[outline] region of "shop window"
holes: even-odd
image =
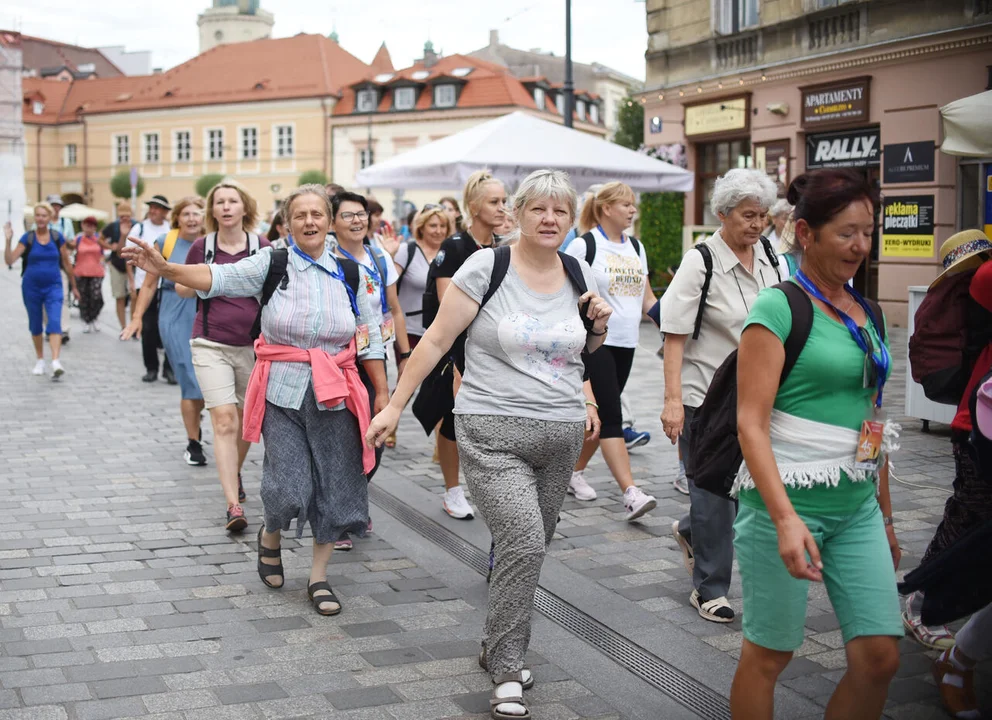
[[[958,229],[983,229],[988,225],[992,225],[992,212],[986,212],[986,204],[992,204],[989,198],[992,194],[992,163],[983,163],[977,160],[971,160],[961,159],[958,170]]]
[[[749,139],[743,139],[701,144],[696,145],[697,160],[696,164],[697,172],[698,203],[696,215],[699,222],[705,225],[719,225],[719,219],[710,211],[710,201],[716,179],[731,169],[752,167],[751,148]]]

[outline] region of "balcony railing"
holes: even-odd
[[[717,40],[715,47],[715,66],[717,70],[724,70],[739,67],[748,67],[757,63],[759,51],[759,33],[750,33]]]
[[[859,42],[861,35],[861,12],[855,9],[840,13],[817,17],[809,20],[807,28],[809,50],[819,50],[850,45]]]

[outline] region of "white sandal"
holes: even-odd
[[[710,621],[720,623],[731,623],[735,618],[735,614],[726,597],[722,596],[705,602],[701,602],[701,597],[698,591],[694,590],[690,597],[690,602],[693,607],[697,609],[699,615],[703,618]]]

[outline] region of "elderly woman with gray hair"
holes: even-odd
[[[489,606],[480,661],[495,683],[490,716],[500,719],[530,718],[522,693],[533,684],[533,676],[523,663],[529,645],[531,612],[541,568],[585,433],[598,434],[599,418],[589,384],[583,382],[583,352],[597,350],[604,340],[612,307],[589,288],[596,288],[593,274],[585,262],[558,252],[576,213],[576,195],[565,173],[541,169],[522,182],[511,204],[520,236],[515,244],[473,253],[453,276],[436,317],[418,344],[388,406],[374,418],[366,436],[369,443],[381,444],[396,426],[403,408],[417,387],[462,332],[467,330],[465,373],[454,406],[456,434],[466,482],[494,538],[496,559],[489,591]]]
[[[701,405],[717,368],[739,345],[744,322],[761,289],[775,285],[782,280],[777,256],[762,232],[766,226],[768,210],[776,201],[776,188],[765,172],[749,169],[733,169],[716,181],[710,206],[721,222],[720,230],[688,252],[661,301],[661,330],[665,336],[664,372],[665,382],[665,403],[661,418],[664,432],[688,460],[692,419]],[[705,620],[722,623],[731,623],[736,615],[726,598],[732,574],[735,503],[694,486],[691,463],[686,462],[691,504],[689,513],[673,524],[672,532],[683,554],[684,563],[694,583],[689,602]]]

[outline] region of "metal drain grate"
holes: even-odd
[[[729,705],[727,699],[676,669],[653,654],[586,614],[558,596],[539,587],[535,597],[535,608],[551,620],[591,645],[618,664],[690,710],[709,720],[730,720]],[[370,500],[401,522],[483,575],[488,571],[488,555],[372,483],[369,489]]]

